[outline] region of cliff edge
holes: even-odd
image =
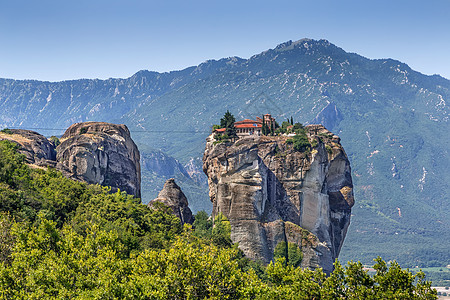
[[[338,136],[334,135],[321,125],[309,125],[304,128],[310,145],[309,149],[302,151],[295,150],[289,137],[285,136],[261,136],[251,135],[242,137],[235,142],[224,142],[216,141],[213,133],[208,137],[203,159],[203,169],[208,178],[210,198],[213,204],[213,217],[219,213],[223,214],[230,220],[232,241],[238,244],[248,258],[269,263],[274,257],[274,250],[280,242],[295,244],[300,248],[303,256],[300,267],[307,268],[321,267],[327,272],[333,271],[333,262],[338,256],[350,222],[351,207],[354,203],[350,164]]]

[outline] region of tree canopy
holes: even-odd
[[[436,299],[436,293],[424,279],[424,273],[420,272],[414,275],[394,262],[389,265],[380,258],[376,259],[374,275],[369,274],[359,262],[349,262],[345,267],[336,261],[334,272],[328,276],[319,268],[315,270],[303,270],[297,267],[302,259],[301,247],[293,244],[282,244],[278,247],[279,257],[267,266],[246,259],[235,243],[231,244],[229,220],[220,213],[213,220],[204,212],[197,213],[194,224],[181,227],[181,222],[163,204],[151,209],[126,193],[113,193],[107,188],[85,184],[67,179],[55,170],[36,170],[28,167],[14,145],[6,141],[0,141],[0,269],[0,299],[7,299]]]
[[[226,113],[225,113],[223,118],[221,118],[220,122],[221,128],[226,128],[226,130],[225,132],[227,136],[231,138],[236,137],[236,130],[234,126],[235,120],[236,122],[234,115],[232,115],[228,109]]]

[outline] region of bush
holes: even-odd
[[[61,143],[58,137],[54,136],[51,136],[49,139],[54,145],[56,147],[61,144]]]
[[[223,248],[230,247],[232,244],[230,235],[231,233],[231,228],[230,223],[226,217],[221,213],[219,213],[214,219],[214,226],[212,229],[212,240],[214,244],[220,247],[225,247]]]
[[[303,125],[300,123],[295,123],[293,126],[293,131],[296,133],[302,133],[302,132],[306,133],[306,132]]]
[[[83,127],[79,130],[79,134],[84,134],[88,132],[88,128],[87,127]]]
[[[9,128],[5,128],[0,131],[1,132],[7,134],[13,134],[13,133]]]
[[[295,151],[303,152],[309,149],[310,147],[311,146],[307,137],[305,133],[305,135],[300,134],[296,134],[293,139],[293,147]]]
[[[303,256],[302,250],[296,244],[288,242],[289,243],[287,243],[283,241],[278,243],[274,250],[274,259],[284,258],[284,260],[287,264],[291,266],[296,267],[300,266]]]
[[[212,235],[212,231],[213,223],[206,212],[203,210],[197,213],[194,217],[194,221],[193,225],[194,231],[194,235],[199,236],[197,237],[203,238],[210,239]]]

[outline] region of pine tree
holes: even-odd
[[[221,122],[220,124],[222,128],[226,128],[226,132],[225,130],[226,135],[230,138],[234,138],[237,137],[236,130],[234,126],[235,121],[235,117],[227,110],[227,111],[224,116],[220,121]]]

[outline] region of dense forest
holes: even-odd
[[[380,258],[375,259],[375,272],[369,275],[360,262],[349,262],[345,267],[336,262],[334,272],[327,275],[321,269],[305,270],[295,267],[301,259],[301,253],[290,251],[288,245],[277,250],[277,259],[266,266],[246,259],[236,245],[231,243],[229,221],[220,214],[213,220],[203,211],[196,214],[194,224],[182,226],[180,220],[171,214],[168,208],[162,205],[157,205],[150,208],[135,198],[122,192],[111,193],[110,189],[96,185],[90,185],[64,178],[61,173],[51,169],[33,169],[25,164],[24,156],[18,153],[15,144],[0,140],[0,299],[232,299],[436,299],[436,292],[430,288],[430,282],[426,282],[422,271],[415,274],[403,269],[395,262],[388,264]]]

